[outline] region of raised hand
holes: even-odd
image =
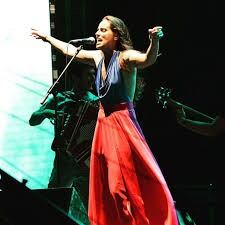
[[[152,39],[157,39],[157,40],[161,39],[164,35],[162,30],[162,26],[156,26],[148,30],[149,34],[149,38]]]
[[[47,34],[41,32],[36,29],[32,28],[31,29],[31,36],[35,38],[36,39],[40,39],[44,41],[46,41]]]

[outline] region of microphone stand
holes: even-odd
[[[55,87],[59,82],[59,81],[65,72],[68,67],[79,52],[82,48],[83,50],[83,45],[80,45],[77,49],[77,51],[66,66],[57,79],[51,86],[47,92],[46,95],[40,103],[41,104],[43,105],[50,94],[53,93]]]
[[[53,96],[55,104],[55,116],[54,131],[55,135],[54,139],[56,140],[56,149],[54,150],[56,155],[54,156],[56,157],[55,160],[57,160],[53,163],[56,163],[57,182],[57,186],[61,186],[60,170],[60,163],[61,155],[60,157],[61,150],[60,152],[60,147],[57,146],[57,140],[59,140],[59,136],[60,134],[58,124],[57,105],[57,94],[56,87],[58,83],[59,85],[59,80],[60,80],[71,63],[76,56],[83,47],[83,45],[80,45],[77,49],[76,53],[74,55],[70,60],[61,73],[57,79],[51,86],[48,90],[45,96],[41,102],[39,103],[43,105],[50,94],[53,94]]]

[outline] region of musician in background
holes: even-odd
[[[76,71],[73,71],[73,74],[69,74],[73,80],[73,87],[71,91],[67,91],[59,92],[51,97],[37,110],[33,112],[29,120],[29,124],[32,126],[40,125],[47,117],[55,126],[55,136],[51,147],[55,152],[55,156],[53,166],[48,184],[48,188],[69,187],[75,187],[83,202],[86,209],[88,204],[88,187],[89,177],[88,156],[90,156],[91,144],[94,131],[94,126],[93,128],[93,133],[88,126],[90,124],[81,124],[86,118],[86,113],[89,109],[94,107],[98,108],[98,98],[92,88],[92,85],[94,81],[95,72],[94,68],[83,64],[76,63],[75,67]],[[77,140],[72,139],[79,139],[79,143],[83,140],[88,141],[89,147],[85,146],[86,150],[84,158],[80,157],[78,161],[74,156],[80,145],[77,144]],[[95,126],[97,114],[91,113],[93,125]],[[70,149],[67,148],[70,143]],[[97,113],[98,109],[95,110]],[[85,162],[81,160],[86,160]]]
[[[158,89],[156,93],[156,97],[158,102],[163,104],[163,107],[166,108],[169,106],[172,110],[176,117],[177,122],[183,127],[195,133],[205,136],[212,136],[210,137],[216,136],[216,137],[225,135],[225,114],[223,102],[225,101],[222,98],[221,101],[222,105],[218,105],[219,109],[216,117],[212,117],[205,114],[181,103],[175,100],[170,97],[171,93],[171,90],[167,88],[160,87],[160,89]],[[224,96],[224,94],[220,94],[219,96]],[[218,99],[217,100],[219,103]]]
[[[221,113],[217,116],[214,118],[206,120],[205,117],[202,116],[202,118],[201,118],[201,114],[196,112],[193,118],[187,118],[184,107],[181,106],[177,108],[176,113],[177,122],[182,126],[189,130],[190,130],[195,133],[206,136],[217,136],[224,135],[225,133],[225,115],[222,113]],[[192,111],[192,115],[193,117],[193,113]]]
[[[225,189],[224,181],[225,177],[224,172],[225,168],[224,163],[224,158],[223,154],[225,146],[225,113],[224,108],[223,101],[221,101],[221,105],[218,106],[217,111],[217,115],[214,117],[209,117],[203,113],[195,110],[191,110],[191,118],[190,115],[189,108],[184,105],[177,106],[175,113],[177,122],[183,127],[187,129],[196,134],[207,137],[208,142],[206,143],[210,144],[209,162],[208,166],[207,175],[211,185],[208,185],[208,198],[215,199],[210,202],[209,201],[210,217],[211,224],[219,224],[224,218],[223,212],[224,210],[224,187]],[[207,152],[203,152],[202,156],[202,160],[207,160]]]

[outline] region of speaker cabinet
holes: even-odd
[[[76,220],[76,221],[80,221],[81,223],[85,225],[89,225],[88,215],[87,214],[87,210],[84,205],[81,198],[80,197],[75,188],[51,188],[47,189],[37,189],[33,190],[34,193],[38,193],[40,195],[53,203],[58,207],[66,212],[68,216],[70,216]]]
[[[74,225],[83,223],[77,223],[74,218],[66,213],[66,205],[58,205],[37,191],[33,191],[25,186],[25,184],[19,182],[9,175],[0,169],[0,225],[21,225],[19,224],[27,225]]]

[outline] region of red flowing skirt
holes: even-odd
[[[136,125],[127,106],[121,105],[117,105],[111,114],[106,116],[104,109],[100,106],[93,142],[90,164],[89,201],[88,215],[91,225],[178,225],[177,217],[173,200],[170,192],[159,167],[145,139],[141,134]]]

